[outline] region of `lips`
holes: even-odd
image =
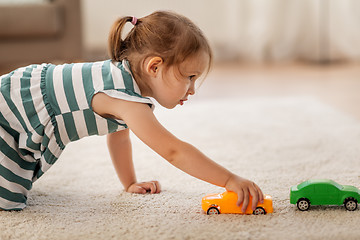
[[[187,102],[187,99],[182,99],[184,100],[180,100],[180,105],[183,105],[186,100]]]

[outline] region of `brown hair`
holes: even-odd
[[[167,67],[178,65],[187,58],[193,56],[201,51],[204,51],[209,54],[208,72],[212,62],[212,52],[208,42],[201,30],[189,19],[181,15],[172,12],[164,11],[158,11],[137,20],[136,24],[123,40],[122,37],[122,31],[126,23],[131,22],[133,18],[129,16],[120,18],[114,23],[109,35],[109,52],[113,61],[121,61],[125,59],[129,60],[132,70],[141,77],[141,64],[148,56],[159,56],[163,59],[164,63]]]

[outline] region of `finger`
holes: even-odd
[[[135,192],[136,190],[136,193],[138,193],[144,194],[148,191],[146,189],[140,186],[136,186],[135,190],[136,188]]]
[[[156,187],[156,192],[154,193],[160,193],[161,191],[161,186],[159,182],[157,181],[152,181],[155,183]]]
[[[155,182],[149,182],[152,184],[151,187],[151,193],[153,194],[157,192],[157,184],[156,186]]]
[[[255,184],[256,187],[259,195],[259,201],[262,203],[264,203],[264,195],[261,189]]]
[[[241,189],[239,193],[238,191],[238,195],[237,193],[238,197],[237,202],[236,201],[236,206],[240,207],[241,205],[244,201],[244,193],[242,189]]]
[[[156,192],[156,184],[152,182],[143,182],[145,183],[141,183],[141,186],[151,193],[152,193],[152,194]]]
[[[255,185],[253,189],[252,187],[250,190],[250,193],[252,197],[252,210],[254,211],[256,208],[258,204],[259,198],[259,194],[256,188],[255,189]]]
[[[238,204],[236,205],[240,207],[241,203],[243,203],[244,198],[244,194],[242,189],[238,194],[238,199],[236,204]]]
[[[135,193],[144,194],[146,193],[146,189],[143,188],[143,187],[136,185],[132,185],[132,187],[131,185],[127,191],[131,193]]]
[[[246,190],[244,192],[244,197],[242,209],[242,211],[244,214],[246,210],[249,203],[249,192],[250,191]]]

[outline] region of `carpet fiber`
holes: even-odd
[[[35,183],[28,200],[29,207],[19,212],[0,212],[0,239],[135,239],[338,239],[360,239],[360,209],[350,213],[342,207],[312,207],[308,212],[301,212],[293,205],[289,205],[289,187],[310,178],[331,178],[339,183],[360,187],[360,146],[360,123],[313,98],[282,98],[227,99],[208,101],[195,101],[173,110],[164,110],[159,107],[154,111],[161,122],[178,137],[193,144],[214,160],[240,175],[253,180],[261,187],[263,191],[273,197],[274,213],[263,216],[243,215],[229,215],[207,216],[201,210],[201,198],[206,194],[222,192],[223,189],[203,182],[185,174],[162,159],[133,136],[134,161],[139,181],[157,179],[162,185],[163,191],[156,195],[137,195],[124,192],[112,166],[107,150],[105,137],[90,137],[68,145],[58,162],[41,178]]]

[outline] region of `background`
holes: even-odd
[[[273,196],[274,213],[261,216],[225,215],[209,217],[201,212],[200,201],[204,195],[225,190],[198,180],[174,168],[132,135],[135,167],[139,181],[160,180],[163,189],[162,193],[139,195],[124,192],[112,166],[106,145],[106,138],[94,136],[69,144],[58,162],[35,183],[28,199],[29,206],[20,212],[0,212],[0,240],[21,239],[203,239],[360,239],[359,210],[352,212],[346,211],[343,206],[312,206],[310,211],[301,212],[289,203],[289,187],[311,178],[330,178],[341,184],[360,187],[360,140],[360,0],[187,0],[177,1],[155,0],[150,1],[130,0],[0,0],[0,75],[27,64],[48,62],[55,63],[107,60],[107,35],[112,24],[119,16],[134,15],[139,18],[157,10],[173,10],[190,18],[200,27],[208,38],[215,55],[214,64],[206,80],[185,105],[171,110],[155,107],[155,114],[163,125],[181,139],[192,143],[212,159],[236,173],[254,181],[268,194]]]
[[[79,35],[73,36],[74,40],[59,48],[69,48],[76,43],[81,50],[76,57],[80,59],[87,58],[106,58],[107,35],[112,24],[118,17],[127,15],[141,17],[147,15],[156,10],[172,10],[185,15],[198,24],[208,38],[214,50],[217,60],[239,60],[263,62],[271,61],[307,60],[316,62],[339,61],[359,61],[360,57],[360,2],[356,0],[217,0],[176,1],[156,0],[151,1],[135,0],[131,1],[119,0],[107,0],[102,2],[93,0],[0,0],[1,11],[0,36],[0,43],[19,41],[32,42],[46,36],[50,40],[63,37],[67,29],[76,25]],[[19,8],[28,8],[25,15]],[[45,26],[44,22],[48,24],[46,29],[39,29]],[[3,63],[5,57],[2,53],[1,59]],[[79,42],[75,41],[80,38]]]
[[[103,49],[106,44],[107,34],[110,24],[120,15],[134,15],[140,17],[159,9],[166,9],[173,10],[187,16],[199,25],[209,39],[214,49],[217,59],[264,61],[280,61],[300,59],[315,61],[360,60],[360,2],[355,0],[338,1],[334,0],[224,0],[168,1],[164,0],[146,1],[137,0],[129,2],[112,0],[103,2],[88,0],[83,1],[84,47],[89,50]]]
[[[193,20],[203,31],[208,38],[215,54],[215,63],[207,81],[198,93],[201,98],[223,94],[218,90],[220,82],[226,81],[228,85],[235,85],[226,89],[237,96],[260,95],[314,95],[355,116],[360,117],[360,110],[356,106],[359,101],[359,94],[360,30],[360,1],[354,0],[190,0],[177,1],[155,0],[151,1],[135,0],[130,1],[120,0],[97,1],[93,0],[0,0],[0,74],[4,74],[16,68],[27,64],[47,62],[57,63],[70,62],[93,61],[107,59],[107,36],[112,23],[120,16],[133,15],[139,18],[157,10],[171,10],[183,14]]]

